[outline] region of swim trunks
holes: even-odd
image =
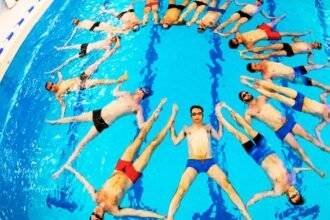
[[[277,40],[281,39],[281,36],[279,32],[273,30],[273,27],[270,26],[264,23],[256,27],[259,29],[265,31],[266,34],[268,38],[268,40]]]
[[[202,5],[207,6],[208,4],[204,2],[196,0],[194,2],[196,3],[197,7],[202,6]]]
[[[252,17],[252,16],[248,14],[247,13],[240,10],[235,12],[239,14],[241,18],[247,18],[249,21]]]
[[[196,173],[207,172],[211,166],[215,164],[215,162],[213,158],[211,158],[209,159],[200,160],[196,159],[188,159],[186,166],[186,167],[190,167],[196,170],[198,172]]]
[[[99,110],[95,110],[91,113],[93,114],[92,118],[93,116],[93,122],[96,129],[100,134],[104,129],[105,129],[109,127],[109,126],[104,120],[101,116],[101,110],[103,109],[97,109]]]
[[[86,57],[87,51],[88,43],[83,43],[85,44],[81,44],[79,55],[80,58],[84,57],[85,55]]]
[[[156,1],[153,1],[145,5],[145,7],[151,7],[159,4],[158,0],[154,0]]]
[[[312,80],[311,78],[303,76],[304,75],[308,72],[307,71],[305,67],[303,66],[295,66],[297,67],[293,67],[294,71],[294,77],[293,81],[296,83],[300,83],[307,86],[311,86],[313,85]]]
[[[306,68],[304,67],[306,66],[297,66],[292,68],[294,69],[295,78],[297,78],[301,76],[306,74],[307,72]]]
[[[302,111],[303,106],[304,102],[304,100],[305,96],[302,94],[298,92],[297,91],[297,95],[294,100],[295,100],[295,104],[292,107],[293,109],[298,111]]]
[[[287,54],[288,57],[290,57],[294,56],[294,52],[290,44],[286,43],[281,44],[283,45],[282,51],[283,49]]]
[[[93,30],[100,25],[100,22],[98,21],[99,22],[95,22],[91,27],[89,30],[91,31],[95,31]]]
[[[293,129],[296,124],[296,122],[292,119],[289,118],[279,129],[275,131],[276,136],[281,140],[285,140],[284,139],[287,135],[287,134],[292,132]]]
[[[139,178],[142,174],[143,173],[138,172],[134,167],[132,162],[130,161],[126,161],[119,159],[116,165],[115,170],[123,172],[132,182],[134,184]]]
[[[168,7],[168,9],[175,8],[180,10],[181,11],[186,7],[183,5],[169,4]]]
[[[209,6],[207,9],[207,11],[220,12],[218,13],[224,14],[226,10],[224,9],[219,8],[215,7],[213,7]]]
[[[259,133],[253,138],[253,142],[250,140],[242,145],[246,151],[253,159],[257,164],[261,165],[264,159],[268,157],[270,155],[275,153],[274,151],[270,149],[265,138]]]
[[[119,20],[120,19],[124,16],[123,15],[129,12],[134,12],[134,10],[132,7],[131,9],[124,11],[120,13],[116,16]]]

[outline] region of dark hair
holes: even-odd
[[[238,95],[239,99],[244,102],[242,95],[242,94],[246,92],[247,91],[240,91]]]
[[[238,48],[239,44],[240,43],[236,43],[234,40],[237,38],[234,38],[229,41],[229,46],[231,49],[235,49]]]
[[[199,105],[192,105],[190,108],[190,113],[192,113],[192,110],[196,108],[201,110],[203,114],[204,110],[203,107]]]
[[[45,84],[45,88],[47,91],[51,91],[48,89],[48,84],[52,82],[47,81]]]
[[[298,201],[294,202],[289,198],[290,199],[288,199],[291,204],[294,205],[301,205],[305,203],[305,202],[304,198],[300,195],[299,196],[300,199]]]
[[[255,72],[257,71],[252,68],[252,63],[248,63],[246,67],[246,69],[250,72]]]
[[[141,90],[143,93],[144,94],[142,100],[147,98],[153,94],[153,92],[151,88],[147,86],[143,86],[145,87],[140,87],[139,90]]]

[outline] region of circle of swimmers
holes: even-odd
[[[329,67],[329,63],[325,64],[314,64],[312,60],[312,51],[321,49],[322,45],[317,42],[310,43],[301,41],[299,37],[310,33],[286,32],[277,32],[274,28],[285,16],[271,17],[262,10],[263,0],[257,0],[253,3],[240,3],[236,1],[227,0],[221,4],[215,0],[184,1],[180,5],[174,0],[170,0],[164,16],[160,20],[158,15],[159,5],[158,0],[146,0],[143,19],[139,20],[134,11],[134,2],[121,12],[102,7],[101,12],[110,14],[121,21],[121,25],[115,26],[104,22],[73,19],[74,31],[63,47],[57,47],[56,50],[78,50],[77,54],[71,57],[50,72],[58,74],[58,83],[47,82],[45,87],[48,91],[53,92],[61,107],[60,119],[46,121],[51,124],[62,124],[74,122],[92,122],[93,124],[66,162],[52,177],[57,178],[65,171],[72,173],[83,185],[97,205],[89,219],[103,219],[105,212],[119,217],[130,216],[172,220],[186,191],[199,173],[205,173],[223,189],[245,219],[252,219],[247,208],[261,199],[285,194],[290,202],[296,205],[303,204],[304,200],[292,181],[294,175],[301,171],[312,170],[322,177],[326,175],[315,166],[296,139],[297,135],[312,143],[323,151],[330,152],[330,148],[322,140],[321,131],[330,120],[330,106],[325,103],[330,87],[306,76],[310,71]],[[141,102],[152,94],[152,90],[147,86],[138,88],[135,92],[120,91],[120,85],[129,78],[126,72],[116,79],[91,79],[92,75],[104,61],[108,59],[120,46],[120,34],[128,34],[131,30],[135,32],[147,23],[151,14],[154,24],[158,24],[167,29],[174,25],[198,25],[197,31],[201,33],[208,29],[224,37],[235,35],[229,42],[230,48],[237,48],[241,44],[247,48],[239,53],[242,58],[262,61],[255,63],[249,63],[246,68],[250,72],[261,72],[263,80],[241,75],[241,82],[259,92],[261,96],[255,97],[246,91],[239,92],[239,98],[247,107],[244,118],[222,101],[215,106],[215,113],[219,122],[219,130],[203,123],[203,107],[198,105],[191,106],[190,113],[192,122],[190,126],[185,126],[177,135],[174,128],[174,122],[178,109],[177,105],[173,105],[171,114],[166,124],[138,157],[135,156],[148,132],[159,115],[167,99],[162,99],[149,118],[144,120]],[[128,189],[139,179],[153,152],[165,137],[168,130],[175,145],[186,138],[189,149],[189,158],[178,187],[171,201],[166,216],[152,211],[120,207],[120,202]],[[113,173],[100,190],[96,190],[72,165],[86,144],[123,115],[135,114],[139,130],[137,137],[126,149],[116,165]],[[221,139],[223,126],[241,143],[246,152],[266,172],[273,184],[273,189],[263,192],[257,193],[245,204],[222,170],[213,159],[210,144],[210,138]],[[70,117],[64,117],[65,109],[64,96],[68,93],[90,88],[95,86],[117,84],[113,92],[115,99],[102,108]],[[275,133],[277,137],[288,144],[306,164],[309,168],[294,168],[289,172],[280,158],[270,149],[264,136],[250,125],[252,116],[268,125]],[[321,122],[315,127],[315,136],[311,135],[292,118],[288,118],[282,115],[279,110],[267,101],[272,98],[297,111],[308,113],[320,118]],[[104,55],[75,78],[63,79],[59,70],[74,60],[83,58],[95,50],[104,50]],[[315,86],[323,90],[320,101],[310,99],[296,90],[274,84],[271,79],[285,79],[293,83],[299,83],[309,86]],[[78,29],[107,33],[106,39],[95,42],[66,46]],[[272,57],[290,57],[298,54],[307,54],[308,65],[293,67],[267,60]],[[239,33],[239,28],[259,12],[271,22],[259,24],[256,29],[243,33]],[[256,43],[262,40],[277,41],[286,36],[292,37],[292,43],[276,43],[261,47],[255,47]],[[241,8],[224,21],[220,23],[220,19],[232,3]],[[237,125],[243,128],[244,132],[237,129],[224,118],[222,111],[227,110]],[[230,30],[227,25],[233,26]],[[188,14],[191,19],[187,21]]]

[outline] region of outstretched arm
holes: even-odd
[[[238,6],[244,6],[248,4],[246,3],[240,3],[236,0],[233,2]]]
[[[321,132],[323,129],[327,124],[328,123],[324,120],[322,120],[315,128],[315,133],[317,138],[323,146],[324,144],[323,140],[321,136]]]
[[[58,79],[58,83],[62,82],[63,81],[63,77],[60,71],[58,71],[57,74]]]
[[[327,102],[327,96],[329,96],[330,92],[330,91],[326,91],[328,92],[324,92],[320,95],[320,99],[323,104],[326,104]]]
[[[174,121],[173,124],[171,126],[170,130],[171,134],[171,138],[174,145],[176,145],[182,141],[185,137],[185,129],[187,128],[183,128],[178,135],[176,135],[174,127]]]
[[[219,120],[219,127],[217,131],[211,126],[211,136],[217,140],[218,140],[222,137],[223,133],[223,129],[222,122],[221,124]]]
[[[250,206],[263,199],[269,197],[275,197],[280,195],[280,193],[276,193],[274,190],[270,190],[270,191],[261,192],[256,194],[248,201],[247,206]]]
[[[143,110],[142,106],[140,104],[138,111],[137,109],[136,116],[137,124],[140,130],[142,128],[144,123]]]
[[[66,106],[64,100],[63,101],[63,96],[56,96],[57,101],[60,103],[61,109],[61,118],[63,118],[65,113]]]
[[[260,14],[267,19],[275,19],[276,17],[275,16],[271,16],[268,14],[263,10],[262,11],[261,9]]]
[[[307,59],[308,64],[314,64],[313,59],[313,55],[311,52],[309,54],[308,52]]]

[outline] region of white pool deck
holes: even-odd
[[[6,4],[4,0],[0,0],[0,82],[11,63],[16,53],[21,45],[24,41],[27,36],[37,22],[53,1],[54,0],[21,0],[17,1],[13,8],[9,9]]]

